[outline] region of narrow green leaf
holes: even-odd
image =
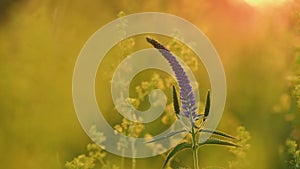
[[[180,113],[180,108],[179,104],[176,90],[174,84],[173,87],[173,106],[177,117]]]
[[[162,167],[162,169],[163,169],[167,166],[166,165],[175,154],[180,151],[184,149],[191,148],[192,148],[192,145],[190,143],[184,142],[182,143],[181,143],[175,146],[168,154],[166,158]]]
[[[239,140],[237,138],[223,132],[219,131],[215,131],[207,129],[200,129],[199,132],[203,132],[210,133],[221,136],[232,139]]]
[[[204,142],[203,143],[199,143],[199,147],[200,146],[208,144],[214,144],[218,145],[231,146],[240,147],[240,146],[232,142],[228,141],[215,138],[210,138],[208,139]]]
[[[183,132],[188,132],[185,130],[178,130],[180,131],[175,131],[167,134],[161,137],[159,137],[155,139],[148,141],[145,143],[150,143],[165,139],[175,135]]]
[[[209,114],[210,108],[210,103],[211,105],[210,101],[211,103],[210,96],[210,90],[208,90],[207,95],[205,108],[204,117],[204,121],[205,121]]]

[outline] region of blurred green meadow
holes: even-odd
[[[299,85],[300,63],[300,0],[287,0],[276,4],[269,1],[258,1],[254,4],[249,1],[237,0],[211,1],[199,0],[161,0],[141,1],[115,0],[111,1],[97,0],[80,1],[76,0],[46,0],[42,1],[34,0],[2,0],[0,4],[0,168],[13,169],[21,168],[36,169],[56,169],[65,168],[65,163],[72,160],[79,155],[87,153],[86,145],[92,142],[82,129],[77,118],[72,101],[72,78],[75,62],[82,47],[89,37],[102,26],[118,17],[119,12],[123,10],[126,15],[141,12],[161,12],[170,13],[186,19],[194,24],[205,33],[215,46],[223,63],[227,80],[227,99],[224,113],[218,128],[236,136],[236,129],[240,126],[244,126],[251,136],[249,141],[250,147],[245,156],[244,169],[290,169],[292,158],[285,141],[290,138],[300,144],[300,108],[297,104],[297,98],[300,105],[300,87],[295,91],[295,86]],[[114,126],[119,115],[110,114],[116,112],[110,98],[106,99],[109,95],[109,83],[102,83],[101,79],[108,81],[116,66],[124,57],[113,58],[113,53],[99,72],[108,72],[105,77],[98,74],[96,82],[99,102],[107,112],[107,117]],[[201,168],[212,166],[219,166],[225,168],[230,168],[229,162],[239,160],[226,147],[216,146],[206,146],[201,149],[199,156]],[[136,160],[136,168],[160,168],[163,162],[163,155],[149,158]],[[200,67],[194,72],[200,85],[201,99],[205,96],[209,83],[204,69]],[[183,151],[173,160],[184,166],[192,167],[192,157],[189,151]],[[153,72],[149,71],[138,76],[132,84],[131,97],[137,96],[135,88],[144,81],[149,81]],[[137,50],[148,45],[139,37],[133,37],[134,43],[127,42],[127,46],[119,46],[120,50],[128,46],[133,50]],[[106,160],[120,168],[120,157],[107,153]],[[131,168],[132,159],[125,159],[125,168]],[[165,37],[155,37],[164,43],[169,41]],[[159,78],[166,79],[165,75],[161,74]],[[131,53],[129,49],[122,54]],[[112,52],[119,53],[116,48]],[[151,126],[157,127],[158,123]],[[185,57],[186,62],[190,60]]]

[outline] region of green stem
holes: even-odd
[[[99,158],[100,164],[104,167],[106,167],[106,164],[102,158]]]
[[[122,148],[122,152],[121,163],[121,169],[124,169],[124,163],[125,157],[124,159],[125,153],[125,148]]]
[[[135,147],[135,141],[133,140],[131,140],[132,153],[135,158],[136,153],[135,150],[136,152]],[[136,169],[136,159],[134,158],[132,158],[132,169]]]
[[[134,137],[135,128],[135,124],[132,122],[130,122],[129,133],[131,134],[128,134],[132,137]],[[135,157],[136,153],[135,150],[136,152],[135,147],[135,143],[134,139],[130,139],[131,145],[131,151],[133,156]],[[136,169],[136,159],[134,158],[132,158],[132,167],[130,168],[135,169]]]
[[[192,144],[193,153],[194,169],[199,169],[198,158],[198,147],[197,143],[196,134],[193,126],[192,128],[192,134],[191,132],[192,136],[192,142],[193,146]]]
[[[195,148],[193,150],[193,155],[194,165],[194,169],[199,169],[198,158],[198,151],[197,150],[199,149]]]

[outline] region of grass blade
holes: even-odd
[[[162,167],[162,169],[163,169],[167,166],[166,165],[175,154],[180,151],[184,149],[191,148],[192,148],[192,145],[190,143],[184,142],[182,143],[181,143],[175,146],[168,154],[166,158]]]

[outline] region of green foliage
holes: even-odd
[[[297,104],[300,109],[300,79],[299,77],[299,81],[298,79],[299,83],[295,85],[295,91],[294,89],[295,96],[297,100]]]
[[[109,161],[107,160],[106,159],[106,152],[100,147],[96,144],[88,144],[87,147],[88,154],[82,154],[75,158],[71,161],[70,162],[66,162],[65,167],[68,169],[111,169],[120,169],[115,165],[111,165]]]
[[[67,162],[65,165],[66,168],[69,169],[93,169],[95,166],[94,159],[85,155],[80,155],[74,159],[70,162]]]
[[[295,54],[296,60],[296,82],[294,92],[297,102],[298,107],[300,108],[300,48],[297,48],[296,51],[296,56]]]
[[[117,25],[117,29],[119,34],[123,37],[124,37],[124,39],[119,43],[118,44],[119,49],[121,56],[126,57],[132,53],[133,51],[134,45],[135,47],[135,42],[134,38],[125,38],[127,36],[127,32],[126,32],[128,25],[128,20],[121,18],[126,15],[123,11],[121,11],[118,13],[119,23]]]
[[[114,165],[111,165],[109,161],[106,158],[107,154],[105,150],[101,147],[94,143],[92,143],[87,145],[86,150],[87,148],[87,154],[82,154],[75,158],[71,161],[70,162],[66,162],[65,167],[68,169],[94,169],[98,168],[103,169],[118,169],[118,167]],[[96,126],[92,126],[90,130],[89,131],[92,137],[92,139],[98,143],[100,143],[106,140],[106,138],[102,132],[97,131]]]
[[[289,156],[288,162],[289,166],[289,168],[294,169],[300,169],[300,152],[297,142],[293,140],[287,139],[286,142],[287,151]]]
[[[295,49],[295,55],[296,69],[296,74],[300,75],[300,48],[299,47]]]
[[[234,147],[230,149],[230,151],[235,157],[235,159],[229,162],[229,169],[241,169],[249,167],[249,162],[247,158],[247,152],[248,152],[250,148],[250,144],[248,142],[251,138],[250,133],[245,129],[246,128],[241,126],[237,128],[237,136],[239,140],[238,139],[237,144],[240,146],[238,147]]]

